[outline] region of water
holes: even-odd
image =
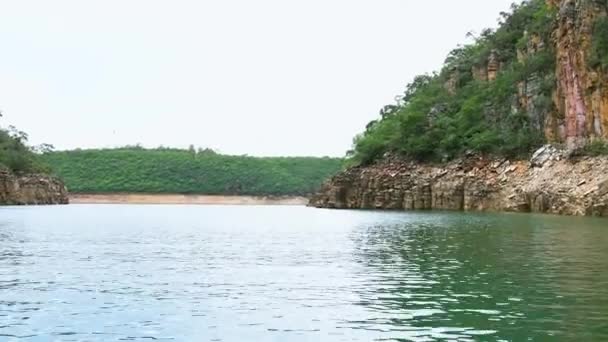
[[[137,340],[212,341],[528,341],[608,341],[608,220],[540,216],[445,213],[404,213],[318,210],[300,207],[270,207],[77,205],[65,207],[0,208],[0,341],[104,341]]]

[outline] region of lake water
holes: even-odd
[[[608,341],[608,220],[543,216],[447,213],[408,213],[322,210],[300,207],[77,205],[61,207],[0,207],[0,341],[102,341],[137,340],[212,341],[494,341]]]

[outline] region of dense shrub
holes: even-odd
[[[595,22],[593,27],[592,38],[592,42],[591,51],[589,55],[589,64],[593,67],[601,66],[608,69],[608,17],[599,17]]]
[[[593,156],[608,155],[608,145],[605,141],[599,140],[595,140],[585,145],[585,146],[580,152],[580,154],[585,155]]]
[[[538,127],[543,121],[533,117],[551,110],[552,102],[548,100],[555,85],[555,54],[549,42],[555,19],[554,9],[549,8],[544,0],[530,0],[518,5],[513,5],[511,13],[501,13],[501,22],[498,30],[484,30],[475,40],[473,44],[459,47],[450,53],[441,72],[417,77],[407,88],[398,105],[385,107],[381,112],[381,119],[370,122],[365,132],[354,138],[354,148],[349,154],[352,163],[369,164],[388,152],[397,153],[420,160],[445,160],[469,151],[515,156],[526,153],[543,142],[542,127]],[[539,84],[536,96],[535,113],[527,113],[517,106],[518,83],[533,77]],[[491,55],[501,66],[496,80],[490,81],[475,79],[473,70],[486,67]],[[532,37],[545,42],[543,50],[528,54],[524,59],[518,58],[518,48],[525,52]],[[531,116],[536,121],[530,122]]]
[[[130,147],[117,149],[81,150],[44,153],[43,157],[64,180],[71,192],[90,193],[131,192],[142,193],[164,193],[246,195],[306,195],[316,190],[326,178],[340,170],[343,160],[338,158],[290,157],[273,157],[263,158],[244,156],[231,156],[218,154],[211,150],[185,150],[165,148],[153,149],[144,149],[140,147]]]
[[[12,127],[8,130],[0,129],[0,169],[3,169],[11,171],[15,173],[44,173],[49,171],[49,169],[32,150],[27,144],[27,134]]]

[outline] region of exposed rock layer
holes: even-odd
[[[421,164],[389,156],[373,166],[351,168],[328,181],[310,201],[311,206],[326,208],[351,209],[450,210],[532,212],[585,216],[608,216],[608,157],[567,159],[550,148],[545,152],[540,152],[534,162],[491,159],[473,156],[441,165]]]
[[[5,171],[0,171],[0,205],[31,205],[54,204],[66,204],[69,202],[67,189],[61,181],[55,178],[44,175],[30,175],[20,176],[14,175]]]
[[[373,166],[352,168],[336,176],[325,184],[322,189],[310,202],[312,206],[337,208],[429,209],[537,212],[558,214],[608,216],[608,157],[569,159],[552,147],[546,146],[535,153],[531,161],[512,161],[470,157],[441,165],[420,164],[388,156]],[[608,71],[606,66],[589,64],[594,27],[598,21],[608,18],[608,2],[601,0],[546,0],[556,17],[550,39],[544,39],[536,33],[527,33],[525,46],[518,47],[517,56],[521,64],[541,52],[555,54],[555,73],[548,75],[533,73],[518,83],[518,89],[512,112],[526,112],[531,124],[548,142],[565,144],[570,152],[575,151],[590,141],[608,138]],[[486,62],[473,67],[472,77],[479,81],[494,81],[502,70],[498,51],[492,51]],[[460,70],[454,70],[445,87],[451,93],[455,93]],[[542,84],[552,84],[551,105],[547,106]]]
[[[591,140],[600,139],[608,139],[608,69],[600,65],[589,64],[594,28],[597,21],[608,16],[608,3],[603,0],[547,0],[547,4],[555,11],[555,22],[551,37],[547,42],[536,34],[526,34],[527,40],[526,46],[518,48],[517,55],[519,62],[524,63],[531,57],[550,48],[551,53],[555,54],[556,67],[554,74],[546,75],[532,74],[518,84],[518,95],[512,110],[527,113],[534,128],[541,132],[547,141],[553,143],[564,143],[572,150],[579,148]],[[501,71],[498,52],[493,51],[483,65],[475,66],[471,72],[474,79],[484,81],[493,81]],[[544,83],[552,84],[551,106],[539,105],[546,101],[542,87]],[[459,77],[456,71],[446,85],[452,94],[456,92],[456,83],[454,79]]]
[[[548,116],[547,126],[555,130],[549,135],[567,143],[571,147],[577,147],[584,143],[589,138],[608,138],[608,88],[606,82],[606,71],[600,66],[592,66],[588,64],[593,27],[597,19],[608,14],[608,6],[605,1],[575,0],[550,0],[550,4],[558,8],[558,23],[553,35],[557,56],[557,68],[556,72],[557,86],[554,99],[558,111],[557,115]]]

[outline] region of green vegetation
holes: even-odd
[[[542,124],[542,115],[552,109],[551,92],[555,84],[555,54],[549,42],[554,23],[555,13],[546,4],[544,0],[530,0],[518,5],[512,5],[512,13],[501,13],[501,23],[497,30],[485,30],[469,45],[459,47],[450,53],[441,72],[417,77],[407,88],[399,104],[385,107],[381,112],[381,119],[369,123],[365,131],[354,139],[354,148],[349,154],[354,163],[369,164],[388,152],[395,153],[420,160],[444,160],[456,157],[468,151],[513,156],[524,154],[543,143]],[[538,82],[534,105],[534,112],[528,112],[517,103],[518,83],[532,78]],[[491,81],[475,76],[475,70],[486,70],[490,59],[500,66],[496,79]],[[518,58],[518,50],[525,53],[523,58]],[[543,46],[529,49],[528,46],[534,44]]]
[[[599,140],[594,140],[583,147],[583,148],[580,152],[581,155],[594,156],[608,155],[608,145],[605,141]]]
[[[589,55],[589,61],[590,66],[595,67],[601,66],[604,68],[608,68],[608,17],[599,17],[594,23],[592,35],[592,42],[591,51]]]
[[[340,170],[342,166],[342,159],[335,158],[293,157],[257,157],[220,155],[211,150],[202,150],[196,151],[193,147],[188,150],[162,148],[154,149],[143,149],[136,146],[116,149],[81,150],[45,153],[43,157],[64,180],[70,191],[78,193],[101,193],[124,192],[147,193],[164,193],[242,195],[304,195],[314,192],[326,178]]]
[[[10,125],[9,129],[0,129],[0,170],[8,170],[15,173],[45,173],[49,172],[49,167],[41,161],[39,155],[33,152],[35,150],[27,145],[28,135],[24,132],[18,130],[14,127]],[[45,145],[40,148],[46,149],[52,147],[49,145]]]

